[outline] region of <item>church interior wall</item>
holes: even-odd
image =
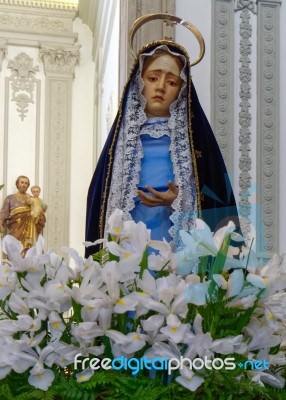
[[[73,24],[74,32],[77,32],[79,44],[81,45],[80,52],[81,56],[79,65],[76,69],[73,87],[73,100],[71,155],[70,217],[70,246],[77,249],[82,254],[83,250],[82,242],[84,241],[85,229],[86,197],[91,177],[90,173],[93,167],[93,155],[94,151],[93,138],[93,115],[94,93],[92,89],[94,85],[95,65],[92,59],[92,47],[93,41],[91,32],[87,25],[83,24],[80,18],[76,18]]]
[[[32,184],[39,184],[42,189],[41,196],[48,205],[47,222],[44,232],[46,248],[53,248],[58,251],[61,246],[72,246],[82,253],[85,229],[86,196],[90,180],[90,172],[93,168],[93,124],[94,80],[95,69],[92,54],[93,37],[91,31],[79,18],[75,18],[77,13],[77,3],[68,5],[59,3],[55,6],[49,2],[20,2],[16,3],[12,1],[0,2],[0,87],[0,150],[1,154],[0,171],[0,182],[5,184],[4,189],[0,191],[0,201],[2,205],[5,195],[16,192],[15,181],[18,175],[28,175]],[[16,92],[11,84],[20,81],[21,75],[28,89]],[[13,94],[20,95],[22,100],[18,105],[13,100]],[[21,60],[17,59],[22,53]]]
[[[193,68],[192,77],[202,105],[212,125],[213,125],[212,112],[212,94],[215,89],[212,85],[211,78],[213,65],[212,46],[212,8],[216,2],[222,7],[231,7],[235,9],[243,3],[238,1],[233,2],[229,1],[193,0],[186,2],[182,0],[176,0],[176,14],[185,18],[195,25],[202,32],[206,45],[206,51],[205,56],[201,63]],[[285,111],[286,99],[285,89],[286,85],[286,78],[284,73],[286,65],[286,53],[284,40],[286,29],[286,5],[284,1],[262,2],[269,6],[269,14],[278,4],[280,16],[280,35],[278,41],[280,60],[277,79],[281,81],[278,90],[280,98],[280,115],[278,122],[280,130],[278,153],[274,154],[274,161],[278,167],[278,174],[271,179],[278,180],[278,198],[273,197],[273,202],[269,205],[275,209],[279,207],[278,217],[279,231],[279,243],[276,243],[276,248],[281,254],[286,251],[285,231],[286,212],[285,208],[286,200],[285,176],[286,164],[285,156],[286,140],[284,133],[284,129],[286,122],[286,115]],[[251,118],[250,125],[251,136],[250,149],[251,164],[250,169],[251,183],[249,200],[251,204],[251,213],[249,217],[252,224],[250,235],[255,237],[258,215],[265,205],[259,204],[259,190],[265,190],[260,185],[257,174],[257,140],[262,133],[257,127],[257,113],[259,105],[258,92],[258,74],[257,55],[258,49],[257,2],[249,1],[244,3],[250,8],[254,8],[254,13],[250,12],[250,22],[252,30],[250,62],[249,66],[251,71],[251,97],[249,98]],[[239,182],[241,172],[240,167],[241,158],[239,137],[241,125],[239,120],[241,100],[240,94],[241,84],[239,77],[240,59],[240,33],[241,13],[235,10],[233,25],[233,37],[229,37],[233,42],[234,49],[233,76],[233,125],[233,133],[234,137],[232,162],[233,168],[233,186],[237,201],[241,201]],[[190,40],[190,34],[179,26],[176,29],[176,39],[185,46],[191,55],[196,45]],[[279,107],[274,100],[274,107]],[[278,224],[273,218],[273,225]],[[264,221],[268,222],[265,214]],[[274,28],[279,30],[279,26]]]
[[[70,28],[68,19],[62,19],[75,36],[60,39],[66,44],[74,42],[76,34],[80,47],[80,61],[75,67],[72,87],[70,145],[68,160],[70,166],[69,183],[69,209],[68,213],[69,225],[66,244],[81,250],[84,237],[86,195],[95,164],[118,106],[119,91],[118,86],[120,70],[117,66],[118,57],[122,59],[119,50],[117,34],[119,27],[114,21],[119,21],[119,11],[114,1],[108,3],[99,1],[98,8],[93,5],[94,19],[85,7],[85,14],[89,22],[77,17]],[[46,105],[45,69],[42,60],[39,56],[39,47],[32,36],[23,35],[23,41],[20,45],[15,38],[7,42],[8,34],[0,34],[0,40],[7,49],[7,53],[2,58],[2,70],[0,74],[0,117],[3,122],[0,127],[0,144],[2,160],[0,164],[0,183],[5,183],[5,189],[0,192],[0,201],[8,193],[14,192],[15,188],[14,184],[16,177],[20,174],[28,175],[33,183],[39,183],[43,188],[42,194],[44,198],[47,191],[53,189],[45,186],[45,166],[44,161],[46,149],[45,135],[46,123],[45,115]],[[176,14],[192,22],[203,34],[206,44],[206,54],[201,63],[193,68],[192,75],[201,103],[212,125],[212,70],[213,66],[212,43],[212,8],[213,0],[176,0]],[[286,32],[286,1],[270,1],[269,3],[281,3],[280,10],[280,134],[279,154],[276,154],[276,160],[279,164],[279,201],[275,202],[279,207],[279,253],[286,252],[286,229],[284,221],[286,221],[286,188],[284,181],[286,166],[286,137],[284,131],[286,124],[286,114],[284,110],[286,105],[286,78],[284,72],[286,68],[286,48],[283,40]],[[33,65],[39,68],[34,74],[36,80],[33,93],[35,102],[29,103],[27,115],[21,120],[15,102],[11,101],[12,90],[8,88],[8,80],[12,72],[7,63],[22,52],[26,53],[33,61]],[[237,12],[234,19],[235,28],[234,37],[234,80],[233,84],[234,98],[233,108],[234,112],[234,138],[232,163],[234,167],[234,191],[239,198],[239,120],[238,116],[239,110],[239,28],[240,18]],[[251,100],[251,129],[253,133],[251,139],[251,178],[254,185],[256,181],[256,94],[257,88],[256,41],[254,33],[252,45],[251,66],[253,76],[251,84],[253,96]],[[176,30],[176,40],[186,47],[191,57],[196,57],[196,43],[191,41],[190,34],[179,26]],[[105,27],[98,32],[98,22],[103,15],[111,17]],[[251,204],[257,203],[256,186],[251,195]],[[125,2],[128,8],[132,7],[138,11],[137,2]],[[256,16],[252,15],[252,29],[256,32]],[[145,11],[153,5],[149,4],[143,7]],[[48,204],[51,214],[53,204]],[[230,4],[229,0],[220,3]],[[129,69],[124,67],[127,74]]]

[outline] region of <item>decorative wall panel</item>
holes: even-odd
[[[241,228],[244,235],[248,242],[252,241],[250,235],[251,227],[250,217],[252,209],[250,188],[252,184],[251,167],[252,162],[251,143],[255,134],[251,129],[252,115],[250,100],[254,96],[252,82],[253,77],[252,72],[251,57],[253,50],[252,46],[253,38],[253,33],[251,21],[251,13],[256,13],[254,1],[250,0],[246,1],[238,0],[236,5],[235,12],[239,12],[240,19],[239,30],[239,47],[240,51],[239,62],[239,147],[239,198],[238,207],[241,220]]]
[[[234,73],[233,75],[234,65],[234,12],[233,14],[234,5],[233,0],[219,0],[212,3],[212,81],[211,79],[212,91],[211,122],[225,162],[227,167],[228,171],[233,171],[233,156],[234,128],[233,91]]]
[[[280,9],[281,1],[271,0],[266,1],[258,0],[258,43],[257,66],[257,80],[258,84],[257,97],[258,104],[257,121],[257,167],[258,199],[257,201],[260,206],[257,210],[257,232],[261,233],[258,238],[257,245],[259,256],[267,258],[270,254],[278,251],[279,239],[279,136],[280,132],[279,121],[279,57],[280,35]]]
[[[27,114],[29,109],[29,104],[34,102],[34,93],[37,80],[35,77],[35,73],[39,71],[39,66],[33,66],[33,59],[29,57],[26,53],[22,52],[16,56],[13,60],[9,60],[8,65],[12,72],[10,77],[12,93],[12,97],[11,101],[15,102],[17,107],[17,111],[22,121],[23,121]]]

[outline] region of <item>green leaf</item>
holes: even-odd
[[[211,300],[213,298],[214,290],[215,290],[217,286],[216,282],[211,277],[215,274],[220,274],[223,270],[227,255],[231,238],[231,233],[224,238],[224,239],[220,249],[217,254],[217,255],[213,264],[212,271],[211,269],[209,279],[211,279],[211,281],[208,292]]]
[[[142,279],[144,271],[148,268],[148,253],[147,246],[145,250],[146,251],[144,251],[142,259],[139,265],[140,267],[139,278]]]
[[[82,322],[81,313],[82,305],[79,304],[72,298],[73,317],[72,318],[74,322],[78,323]]]

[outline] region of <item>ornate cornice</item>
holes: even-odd
[[[15,15],[6,13],[0,15],[0,30],[27,31],[34,31],[32,32],[39,31],[55,31],[59,32],[68,31],[64,25],[62,21],[55,19],[43,17],[37,17],[35,18],[23,15]]]
[[[40,56],[43,61],[46,75],[48,73],[70,74],[74,76],[75,66],[79,63],[80,57],[80,46],[78,45],[70,47],[55,47],[51,45],[42,44],[40,47]]]
[[[42,1],[38,0],[0,0],[0,5],[11,6],[18,6],[30,8],[33,7],[35,8],[48,9],[66,10],[77,11],[78,9],[78,1],[71,1],[67,2],[63,1],[49,0]]]
[[[1,4],[1,0],[0,1],[0,36],[8,40],[8,44],[17,45],[38,46],[39,42],[44,42],[63,43],[66,45],[73,45],[77,40],[78,35],[73,30],[73,19],[75,18],[77,11],[52,8],[44,8],[20,7],[20,0],[18,6],[12,6],[7,2]]]

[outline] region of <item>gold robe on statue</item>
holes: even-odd
[[[31,215],[31,205],[27,201],[23,202],[18,199],[16,194],[6,196],[2,209],[0,213],[0,220],[4,227],[6,223],[7,233],[13,236],[21,242],[24,248],[27,249],[34,245],[39,235],[42,231],[45,225],[46,219],[43,211],[38,220],[36,224],[34,219]],[[28,195],[27,198],[28,201]]]

